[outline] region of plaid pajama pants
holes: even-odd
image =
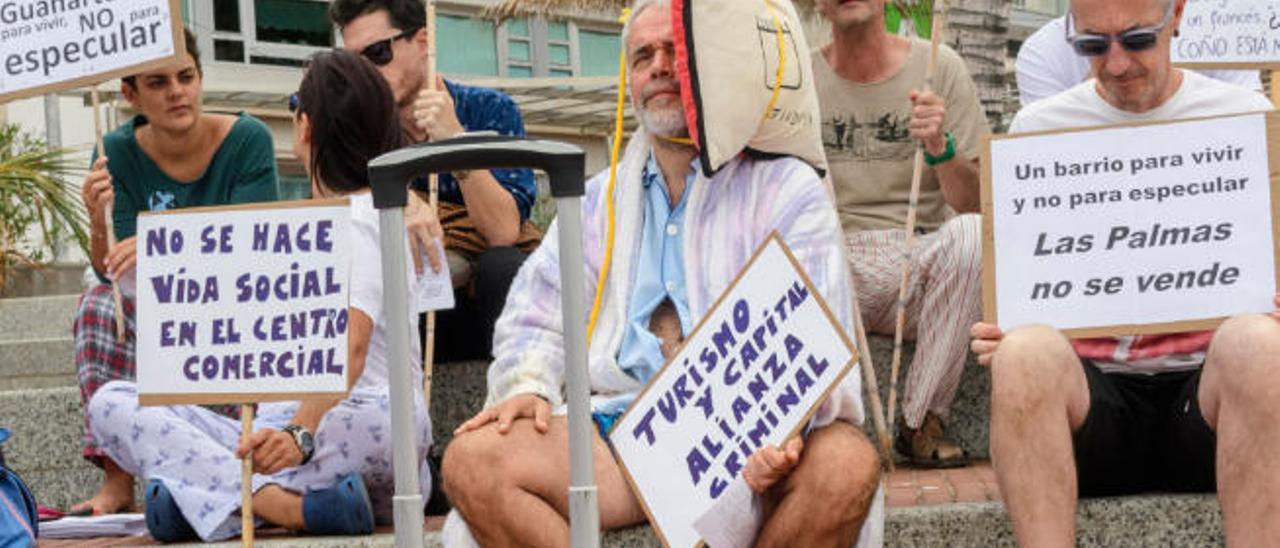
[[[917,236],[911,257],[912,275],[908,282],[904,338],[916,340],[915,353],[904,383],[902,410],[905,426],[918,429],[929,410],[946,420],[968,356],[969,330],[981,317],[982,280],[981,217],[975,214],[955,216],[934,232]],[[895,332],[899,286],[906,252],[905,232],[901,230],[858,231],[846,236],[861,313],[869,331],[890,335]]]
[[[82,296],[73,325],[75,348],[74,356],[81,396],[82,409],[87,409],[89,401],[99,388],[113,380],[133,381],[136,377],[135,368],[135,317],[134,300],[128,297],[122,297],[125,323],[125,339],[123,343],[117,342],[114,315],[114,303],[111,284],[99,283],[89,288]],[[106,456],[92,434],[89,415],[86,411],[83,444],[83,457],[98,465],[101,458]],[[234,405],[208,406],[213,411],[232,418],[239,419],[239,407]]]

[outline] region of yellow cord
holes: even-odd
[[[615,189],[617,181],[618,158],[623,135],[624,110],[626,93],[626,44],[622,44],[619,55],[619,80],[615,116],[615,128],[611,153],[610,173],[607,187],[606,204],[607,226],[606,231],[605,250],[597,283],[593,305],[589,318],[586,336],[588,348],[589,348],[599,316],[613,254],[615,223]],[[618,22],[625,25],[632,14],[630,8],[623,8]]]
[[[766,107],[762,121],[767,120],[774,109],[782,88],[782,80],[784,76],[786,64],[786,53],[785,42],[783,34],[783,27],[771,0],[764,0],[764,4],[768,10],[773,21],[777,38],[777,44],[779,59],[778,65],[776,70],[775,83],[772,90],[772,95]]]
[[[606,212],[607,217],[605,250],[597,282],[593,305],[589,318],[586,336],[589,348],[597,324],[613,256],[615,224],[615,195],[618,160],[623,133],[624,110],[626,91],[626,45],[622,44],[619,56],[619,83],[616,103],[614,136],[612,145],[609,180],[607,185]],[[767,120],[779,98],[786,65],[786,51],[782,24],[770,0],[763,0],[771,15],[777,36],[777,44],[779,59],[771,98],[766,107],[763,120]],[[665,141],[693,146],[692,138],[664,138]],[[618,22],[625,25],[631,16],[631,9],[623,8]]]

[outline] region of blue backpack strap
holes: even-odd
[[[4,465],[0,458],[0,545],[9,546],[34,545],[38,534],[38,512],[34,496],[26,485],[17,474]],[[6,429],[0,427],[0,445],[10,438],[10,432]]]

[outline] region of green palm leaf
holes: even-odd
[[[74,168],[67,149],[48,150],[42,141],[22,132],[17,125],[0,126],[0,287],[4,286],[9,271],[14,264],[38,265],[46,252],[53,250],[53,243],[67,233],[87,255],[89,248],[88,220],[77,186],[69,179]],[[20,242],[32,230],[38,231],[41,238],[35,245],[24,247]]]

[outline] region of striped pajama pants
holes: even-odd
[[[971,326],[981,318],[982,279],[981,218],[976,213],[955,216],[934,232],[917,236],[911,258],[912,274],[908,284],[904,338],[916,340],[914,359],[909,367],[902,394],[902,415],[907,427],[918,428],[930,410],[946,420],[967,358]],[[895,332],[899,287],[906,249],[904,230],[876,230],[847,234],[846,240],[862,316],[868,331],[892,336]]]

